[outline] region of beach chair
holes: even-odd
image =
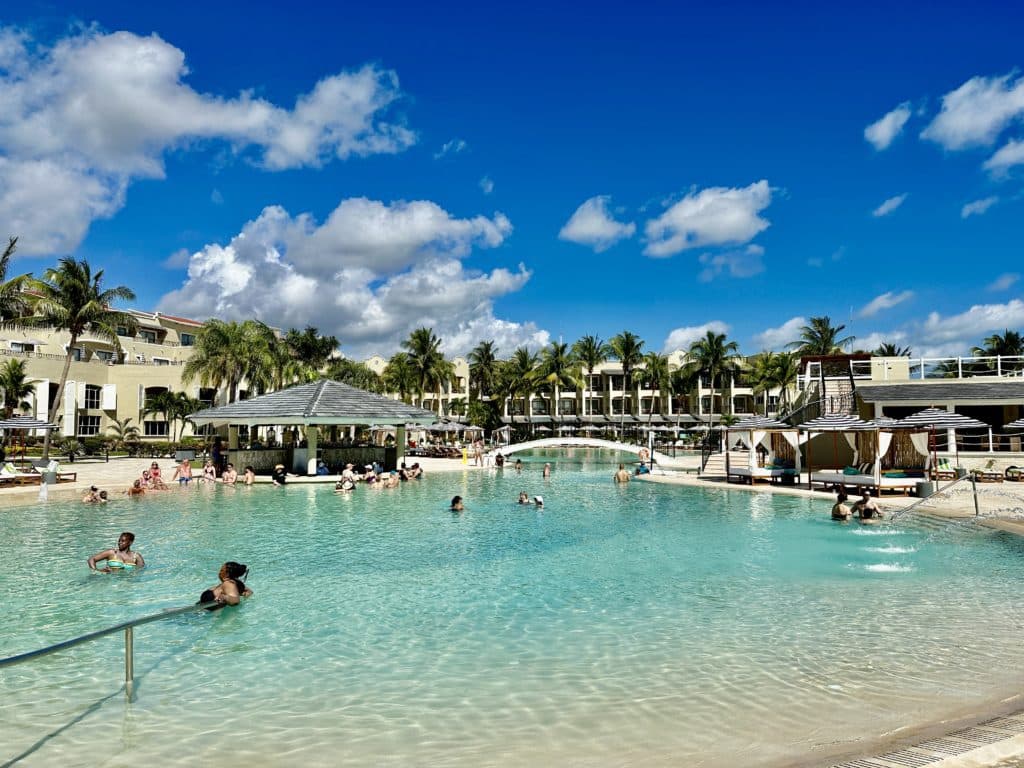
[[[956,470],[950,464],[948,459],[943,458],[938,460],[932,471],[932,479],[937,481],[948,480],[956,480]]]

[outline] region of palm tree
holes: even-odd
[[[672,383],[672,372],[668,356],[654,352],[650,352],[643,357],[645,379],[650,387],[658,391],[658,396],[656,400],[658,414],[663,416],[665,411],[665,400],[671,390]],[[651,409],[649,424],[653,423],[654,408]]]
[[[879,345],[871,354],[882,357],[911,357],[911,347],[901,347],[896,344],[890,342],[886,342]]]
[[[588,392],[594,371],[597,367],[608,360],[612,353],[610,346],[595,335],[587,335],[582,337],[574,343],[572,350],[574,356],[587,371],[587,377],[584,383],[583,396],[586,406],[584,410],[585,415],[591,415],[591,410],[589,406],[589,396]]]
[[[708,329],[705,337],[695,341],[690,345],[689,354],[692,361],[691,365],[698,371],[709,378],[711,390],[711,406],[710,415],[714,415],[714,400],[716,393],[716,383],[722,375],[735,371],[737,366],[736,361],[739,349],[736,341],[727,341],[726,334],[718,334]],[[725,409],[725,399],[723,396],[723,415],[732,409]]]
[[[984,347],[972,347],[972,355],[976,356],[997,357],[1019,357],[1024,355],[1024,338],[1020,333],[1006,329],[1003,334],[994,334],[984,339]],[[1019,370],[1024,366],[1019,362],[1004,363],[1000,362],[1000,368],[1005,371],[1012,371]],[[994,361],[985,361],[983,368],[991,370],[997,369]]]
[[[15,411],[27,412],[32,408],[29,399],[35,391],[32,381],[28,380],[25,361],[17,359],[10,359],[0,367],[0,387],[3,391],[4,405],[4,418],[11,418]]]
[[[389,392],[397,393],[402,401],[412,405],[412,395],[416,390],[417,384],[416,371],[411,367],[408,353],[400,352],[392,356],[385,368],[382,375],[383,384]]]
[[[239,386],[245,379],[254,390],[261,391],[269,387],[272,382],[275,359],[270,350],[267,328],[264,324],[252,320],[241,322],[210,319],[197,334],[192,355],[182,369],[182,381],[187,384],[196,379],[204,386],[227,390],[229,404],[237,401]]]
[[[763,395],[763,413],[768,414],[768,393],[776,384],[777,372],[779,361],[779,355],[770,351],[764,351],[750,359],[750,367],[746,375],[752,386],[753,393]]]
[[[319,335],[317,327],[308,326],[302,331],[292,328],[286,332],[283,341],[292,358],[316,372],[322,371],[339,345],[337,338],[330,336],[323,337]]]
[[[610,340],[609,345],[613,355],[622,364],[624,379],[624,384],[627,388],[633,384],[633,371],[643,360],[643,349],[644,342],[634,334],[628,331],[624,331]],[[626,408],[622,408],[623,421],[626,414]],[[634,390],[632,401],[636,402],[636,394]]]
[[[41,280],[28,279],[26,283],[36,295],[33,304],[35,314],[22,320],[26,325],[47,326],[59,331],[67,331],[70,336],[63,368],[54,400],[47,419],[52,423],[56,419],[79,338],[87,332],[108,340],[120,351],[117,328],[126,328],[129,334],[134,334],[137,328],[136,319],[128,313],[111,309],[111,304],[118,299],[133,301],[136,295],[124,285],[109,289],[102,289],[103,270],[98,270],[94,275],[88,261],[65,257],[60,260],[57,268],[48,269]],[[44,441],[43,458],[48,460],[51,432],[47,431]]]
[[[127,417],[123,419],[116,419],[107,428],[113,439],[115,447],[122,447],[131,442],[137,442],[141,436],[137,426],[130,424],[133,418]]]
[[[23,290],[25,286],[31,279],[31,274],[26,274],[7,280],[6,276],[10,261],[16,250],[18,237],[11,237],[8,244],[0,258],[0,321],[14,325],[20,325],[20,319],[30,311],[30,305],[27,297]]]
[[[786,346],[797,350],[801,355],[813,355],[826,356],[842,353],[842,347],[853,342],[856,337],[850,336],[840,338],[839,334],[845,329],[845,325],[832,326],[830,316],[811,317],[809,323],[800,329],[800,338]]]
[[[400,345],[408,352],[408,363],[416,374],[417,392],[422,407],[424,395],[428,388],[436,389],[438,396],[438,414],[441,415],[441,387],[446,381],[450,381],[454,373],[454,366],[445,359],[440,349],[441,342],[431,329],[422,327],[413,331],[407,340]]]
[[[524,412],[528,421],[531,414],[530,403],[531,398],[535,391],[535,370],[538,365],[538,358],[525,347],[520,347],[515,350],[511,359],[505,362],[500,371],[500,393],[504,396],[509,398],[513,404],[517,398],[522,398],[524,402]],[[514,423],[514,405],[512,419]]]
[[[482,341],[468,354],[470,394],[471,398],[480,399],[493,395],[498,383],[499,366],[496,354],[494,341]]]
[[[375,372],[364,363],[352,361],[346,358],[336,358],[327,363],[326,370],[324,374],[327,378],[348,384],[363,390],[380,394],[384,392],[386,388],[382,377]]]
[[[788,411],[790,404],[789,394],[796,384],[799,376],[800,368],[800,357],[798,353],[792,352],[781,352],[775,356],[775,373],[773,385],[780,389],[780,403],[782,408]]]
[[[553,420],[558,416],[558,407],[560,400],[560,392],[563,387],[576,387],[580,386],[581,365],[573,356],[567,343],[553,342],[541,351],[539,363],[534,372],[534,379],[548,388],[551,394],[549,414]]]

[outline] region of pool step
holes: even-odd
[[[983,749],[991,750],[997,743],[1020,739],[1024,734],[1024,712],[1008,716],[997,717],[943,736],[930,739],[919,744],[877,756],[857,759],[835,765],[831,768],[925,768],[929,766],[952,765],[951,758],[965,758],[970,752]]]

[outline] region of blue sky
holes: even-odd
[[[0,15],[0,222],[21,241],[14,272],[43,270],[64,254],[84,258],[139,295],[135,306],[194,318],[259,319],[283,328],[311,324],[338,337],[351,357],[391,354],[415,326],[432,326],[453,356],[492,338],[506,355],[515,347],[631,330],[656,352],[683,347],[708,328],[727,333],[747,353],[780,348],[810,316],[831,315],[868,348],[889,340],[925,355],[963,354],[989,334],[1023,327],[1024,145],[1023,6],[1001,3],[938,3],[925,10],[897,4],[789,4],[781,10],[754,3],[565,6],[383,3],[366,6],[260,3],[185,4],[24,2]]]

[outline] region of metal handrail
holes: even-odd
[[[134,627],[161,620],[185,613],[205,609],[219,604],[212,601],[162,611],[158,613],[125,622],[42,648],[2,659],[0,659],[0,668],[25,662],[63,650],[124,630],[125,634],[125,684],[126,696],[131,699],[134,675],[134,644],[133,631]]]

